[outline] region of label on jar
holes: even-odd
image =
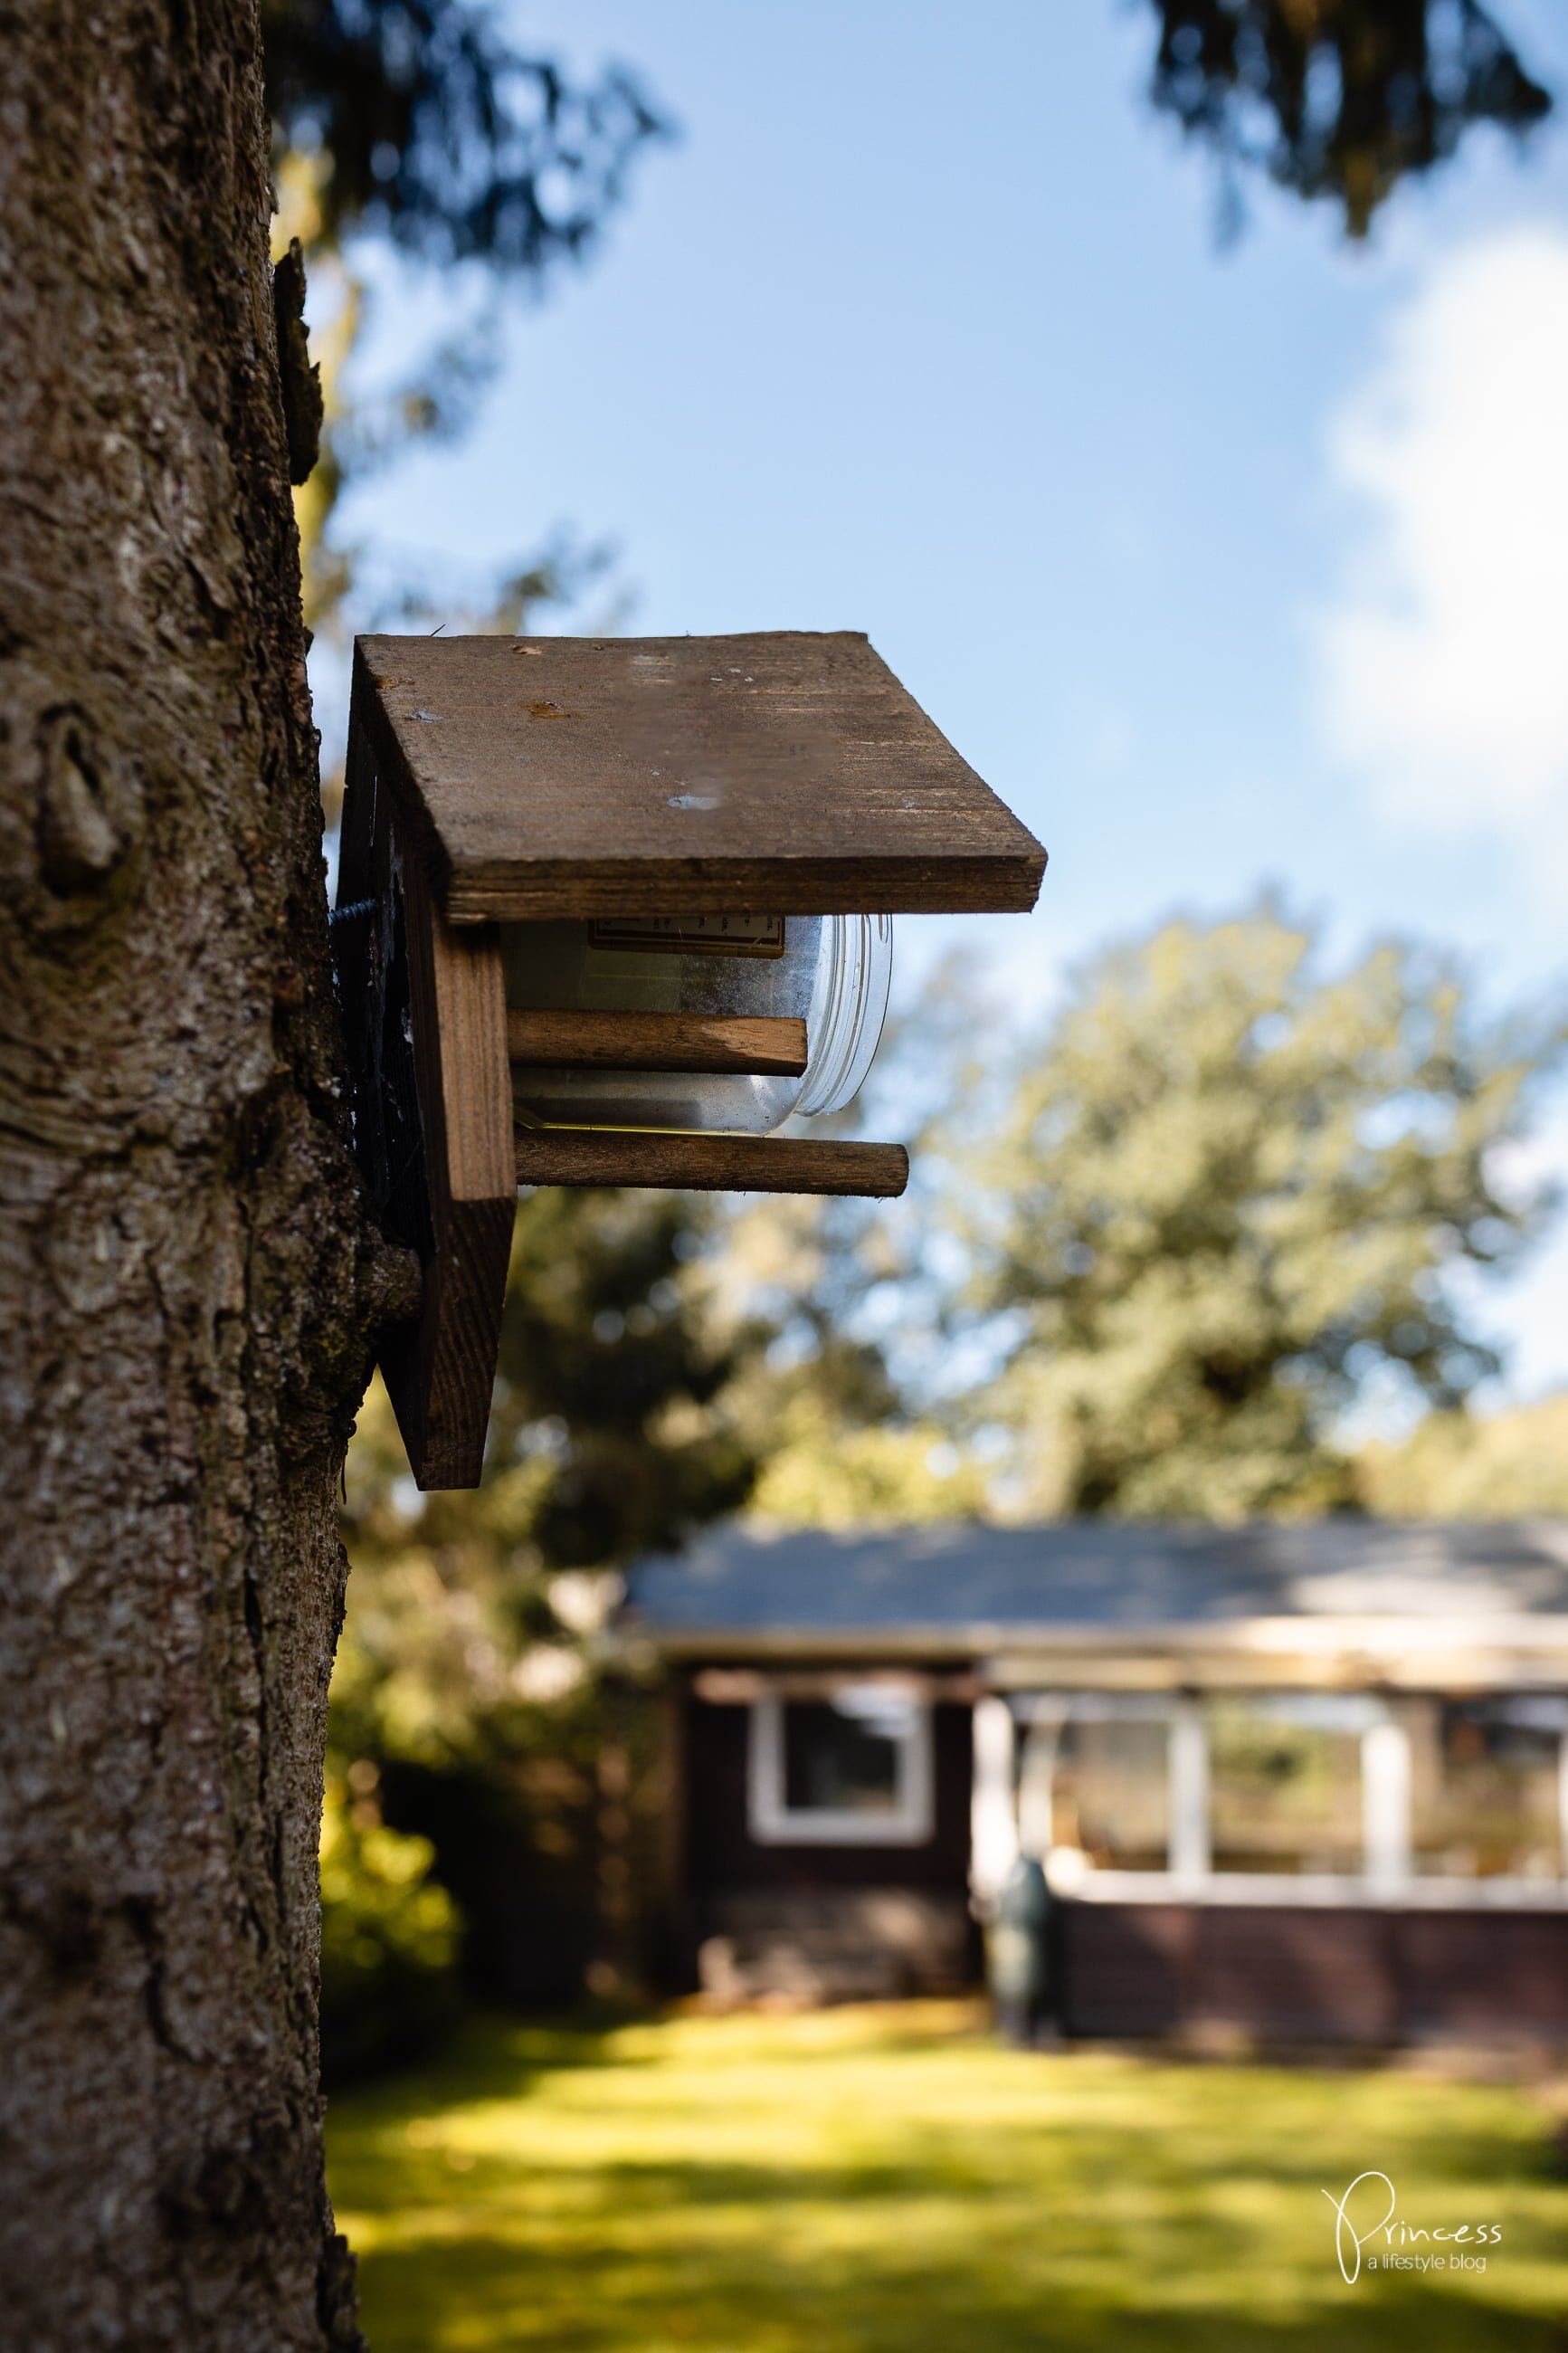
[[[716,913],[681,917],[665,916],[590,919],[589,946],[607,950],[685,954],[702,954],[773,958],[784,955],[786,920],[782,916]]]

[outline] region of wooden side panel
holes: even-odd
[[[453,1203],[497,1198],[515,1193],[504,978],[499,935],[491,925],[454,931],[431,898],[417,861],[404,861],[401,879],[408,915],[414,997],[416,1060],[431,1157],[447,1197]]]
[[[398,1237],[418,1250],[426,1269],[421,1318],[384,1343],[382,1366],[417,1483],[424,1489],[475,1485],[480,1473],[497,1356],[516,1191],[502,965],[498,934],[490,925],[455,934],[434,902],[419,859],[400,836],[399,815],[378,771],[373,733],[352,723],[339,905],[373,901],[370,915],[340,924],[334,943],[354,1066],[356,1149],[379,1207]]]
[[[430,1193],[432,1243],[420,1328],[384,1352],[383,1367],[420,1488],[473,1487],[481,1474],[517,1193],[511,1147],[511,1092],[506,1048],[504,980],[498,935],[489,925],[455,935],[428,892],[418,860],[410,858],[400,867],[408,932],[415,1059]]]

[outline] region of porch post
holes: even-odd
[[[1368,1727],[1362,1739],[1364,1868],[1369,1888],[1384,1896],[1397,1894],[1410,1881],[1412,1862],[1411,1788],[1412,1783],[1410,1745],[1406,1726],[1391,1717]]]
[[[1206,1879],[1211,1868],[1211,1846],[1208,1810],[1208,1757],[1205,1727],[1199,1701],[1189,1694],[1178,1698],[1172,1717],[1170,1741],[1170,1868],[1174,1878],[1190,1883]]]
[[[990,1694],[975,1702],[973,1719],[973,1755],[971,1820],[971,1887],[977,1907],[984,1914],[994,1905],[1019,1852],[1014,1790],[1015,1727],[1012,1713],[1004,1698]]]

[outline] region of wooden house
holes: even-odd
[[[664,1686],[670,1731],[664,1910],[674,1971],[720,1995],[816,1999],[952,1988],[979,1978],[982,1925],[1019,1852],[1040,1857],[1052,1892],[1056,2010],[1066,2032],[1100,2035],[1247,2033],[1281,2042],[1568,2037],[1568,1524],[1399,1525],[1347,1519],[1231,1530],[1099,1523],[905,1530],[872,1535],[721,1533],[631,1573],[615,1638],[625,1668]]]

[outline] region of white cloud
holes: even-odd
[[[1360,515],[1335,597],[1316,620],[1322,723],[1333,753],[1365,778],[1389,815],[1458,832],[1500,834],[1542,854],[1542,864],[1559,872],[1568,848],[1568,231],[1542,226],[1491,235],[1444,258],[1394,320],[1378,365],[1331,422],[1328,462],[1334,489],[1352,500]]]

